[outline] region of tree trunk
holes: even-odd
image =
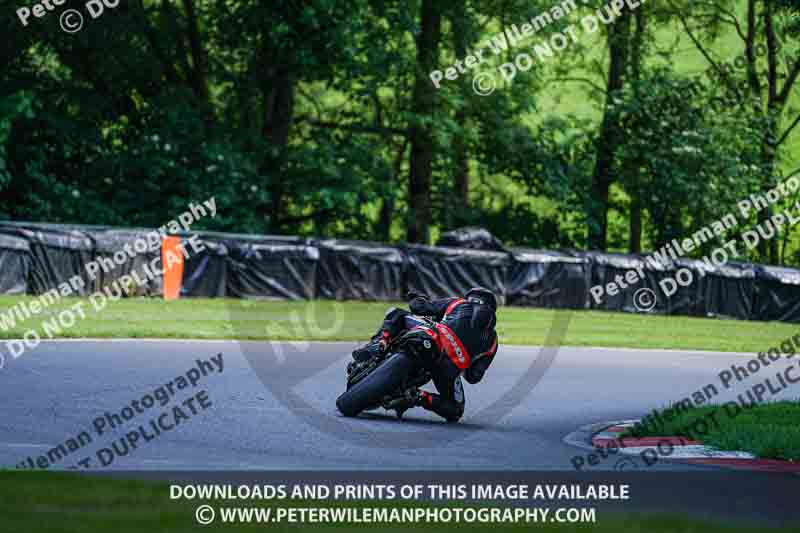
[[[642,234],[642,210],[640,205],[637,200],[632,200],[630,208],[629,221],[629,238],[628,249],[630,254],[639,254],[642,250],[641,240]]]
[[[458,133],[453,141],[455,167],[454,172],[454,195],[455,205],[459,208],[467,208],[470,204],[469,194],[470,186],[469,161],[469,154],[463,133]],[[458,110],[455,118],[460,128],[466,128],[466,112],[462,109]]]
[[[765,2],[763,8],[764,31],[767,39],[768,51],[767,87],[766,126],[763,133],[761,145],[761,156],[763,177],[761,185],[762,193],[772,189],[776,184],[775,178],[778,136],[778,130],[782,108],[779,98],[776,49],[777,45],[775,33],[772,7],[769,2]],[[778,236],[768,240],[762,238],[758,246],[759,253],[763,261],[772,264],[778,264]],[[762,225],[766,224],[773,214],[772,205],[758,213],[758,223]],[[752,41],[748,47],[752,50]],[[753,16],[755,15],[753,6]]]
[[[206,76],[207,76],[207,56],[201,40],[194,0],[181,0],[187,20],[188,33],[188,37],[192,61],[192,68],[189,73],[190,81],[193,91],[203,111],[207,124],[210,124],[213,118]]]
[[[631,51],[631,72],[635,89],[638,95],[644,52],[644,43],[647,20],[645,11],[647,6],[642,6],[634,12],[635,22],[635,30],[632,38]],[[629,193],[631,200],[629,216],[629,235],[628,252],[634,254],[639,254],[642,250],[642,210],[638,188],[634,187]],[[640,172],[637,164],[637,168],[625,169],[632,176],[639,176]]]
[[[382,241],[388,243],[391,239],[391,227],[393,222],[396,202],[393,190],[398,180],[401,173],[403,160],[408,146],[408,139],[405,139],[395,156],[392,168],[392,173],[389,179],[387,191],[383,196],[376,231]]]
[[[612,180],[613,163],[621,133],[615,118],[609,108],[614,94],[624,87],[624,75],[627,67],[630,26],[630,10],[623,9],[621,16],[608,27],[608,39],[610,63],[608,73],[604,113],[597,142],[595,165],[591,183],[591,196],[588,207],[588,218],[587,245],[589,249],[607,250],[607,218],[609,191]]]
[[[378,226],[376,229],[379,240],[383,242],[389,242],[391,239],[391,226],[394,218],[395,202],[394,198],[388,194],[382,200],[381,209],[379,215]]]
[[[273,76],[268,77],[262,87],[263,111],[262,136],[274,147],[275,152],[266,154],[261,172],[271,177],[268,187],[270,198],[269,210],[265,213],[269,219],[269,232],[281,232],[282,221],[285,216],[285,195],[286,185],[284,177],[284,160],[293,118],[295,95],[295,80],[291,73],[283,69],[278,68]]]
[[[659,249],[670,243],[674,239],[681,240],[684,235],[680,210],[670,205],[661,205],[663,206],[653,207],[652,212],[653,225],[654,249]]]
[[[469,154],[466,140],[467,120],[467,103],[471,94],[471,88],[467,77],[463,77],[459,82],[459,89],[462,95],[462,101],[457,103],[455,119],[458,129],[454,137],[453,145],[454,155],[454,198],[458,207],[469,207],[470,176],[469,171]],[[456,57],[462,58],[467,56],[467,48],[468,22],[465,13],[457,13],[452,20],[453,45]],[[456,214],[458,210],[449,210],[451,214]]]
[[[769,124],[767,127],[762,140],[761,155],[763,177],[761,185],[762,192],[765,193],[777,185],[775,177],[776,163],[775,143],[776,139],[774,132],[775,130],[772,116],[768,120]],[[761,239],[758,244],[758,249],[761,260],[769,264],[777,265],[779,261],[778,254],[778,236],[768,239]],[[771,204],[757,213],[758,224],[764,226],[774,214]]]
[[[435,148],[430,122],[425,119],[432,119],[436,106],[436,89],[428,78],[428,73],[435,68],[438,58],[438,51],[441,35],[441,15],[436,0],[423,0],[421,8],[421,30],[416,39],[417,53],[417,69],[413,95],[413,117],[409,134],[411,146],[409,177],[409,215],[407,231],[407,241],[414,243],[428,243],[430,235],[431,209],[430,200],[432,169]]]

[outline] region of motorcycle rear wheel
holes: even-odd
[[[393,355],[389,358],[369,375],[354,385],[337,399],[336,404],[339,411],[346,417],[355,417],[363,411],[381,404],[382,399],[401,388],[412,372],[416,367],[415,362],[401,352]]]

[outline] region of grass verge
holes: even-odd
[[[167,484],[67,474],[36,472],[0,472],[0,511],[3,517],[3,530],[31,533],[106,532],[122,533],[157,532],[181,533],[200,530],[209,532],[222,531],[263,530],[266,526],[271,531],[316,531],[320,529],[340,531],[369,530],[386,532],[431,531],[443,532],[468,530],[486,531],[488,526],[494,531],[536,530],[546,532],[581,532],[616,533],[621,532],[646,533],[760,533],[764,528],[735,527],[708,522],[695,521],[684,517],[665,515],[641,516],[604,515],[598,510],[595,524],[527,524],[511,525],[461,524],[432,526],[428,524],[394,526],[357,524],[314,525],[288,524],[218,524],[200,526],[195,521],[195,510],[199,505],[246,507],[249,503],[235,502],[171,500]],[[798,530],[789,528],[770,530],[781,533]],[[310,507],[324,507],[325,503],[306,503]]]
[[[761,404],[736,412],[730,411],[718,405],[695,407],[677,412],[659,428],[643,427],[635,436],[680,436],[699,439],[705,444],[724,450],[750,452],[760,458],[800,461],[800,401],[781,401]]]
[[[0,338],[21,338],[27,330],[35,328],[41,333],[42,322],[54,320],[59,312],[82,301],[87,317],[56,335],[65,338],[169,338],[267,340],[363,340],[374,332],[390,303],[317,301],[309,302],[215,299],[186,299],[170,302],[154,299],[129,299],[111,303],[100,312],[95,312],[88,301],[69,298],[51,306],[35,317],[15,324],[0,323]],[[797,333],[795,326],[789,324],[588,311],[563,311],[529,308],[505,307],[499,310],[498,328],[501,344],[543,345],[554,319],[565,320],[571,315],[569,328],[560,345],[751,352],[764,351]],[[34,297],[7,297],[0,297],[0,314],[22,301],[32,302]]]

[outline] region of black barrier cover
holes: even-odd
[[[85,265],[94,259],[94,246],[92,240],[82,231],[65,227],[59,228],[54,225],[45,225],[1,224],[0,231],[4,234],[23,238],[28,242],[31,262],[26,281],[28,294],[42,294],[58,287],[77,275],[83,280],[84,286],[76,291],[76,295],[86,296],[91,293],[93,284],[85,269]]]
[[[385,245],[361,241],[329,240],[315,241],[320,253],[320,258],[317,274],[317,296],[322,298],[344,300],[351,299],[362,300],[399,301],[405,298],[404,272],[406,260],[403,253],[400,249]]]
[[[99,263],[95,281],[92,290],[97,291],[110,286],[124,275],[131,275],[134,271],[139,275],[139,279],[148,279],[144,266],[160,255],[160,248],[138,253],[134,250],[133,258],[123,249],[126,244],[132,250],[136,239],[146,242],[147,231],[107,229],[109,230],[83,231],[94,243],[95,260]],[[157,277],[148,281],[146,286],[137,288],[129,296],[145,296],[162,294],[163,279],[159,270],[154,271]],[[124,257],[124,261],[114,261],[115,253],[118,258]]]
[[[480,250],[495,251],[506,251],[501,241],[494,236],[486,229],[478,227],[464,227],[443,233],[436,245]]]
[[[710,317],[728,318],[745,320],[753,318],[753,305],[755,298],[755,266],[749,263],[730,262],[722,266],[717,267],[715,271],[707,275],[708,282],[704,285],[704,299],[706,315]]]
[[[182,292],[184,296],[291,299],[329,298],[371,300],[403,300],[409,289],[436,297],[460,295],[475,286],[485,286],[496,292],[502,302],[523,306],[639,312],[633,299],[638,289],[650,289],[656,294],[656,306],[651,312],[713,317],[800,322],[800,270],[732,262],[719,267],[694,259],[680,259],[665,266],[642,256],[588,252],[553,252],[519,248],[503,251],[417,245],[397,246],[355,241],[329,240],[314,241],[295,237],[241,235],[206,232],[179,236],[185,241],[194,235],[204,250],[190,254],[185,264]],[[110,258],[126,244],[144,236],[151,230],[93,226],[0,222],[0,294],[41,294],[68,281],[72,276],[80,276],[86,284],[81,294],[86,295],[138,269],[161,252],[148,251],[90,282],[84,265],[98,258]],[[591,288],[624,279],[630,271],[644,272],[644,278],[613,295],[604,294],[599,305],[590,295]],[[161,294],[161,279],[156,279],[143,293],[152,295]]]
[[[675,302],[665,296],[663,287],[661,285],[665,279],[673,277],[677,267],[673,264],[666,265],[660,262],[642,255],[641,259],[644,264],[644,270],[645,278],[634,285],[627,291],[631,293],[631,297],[635,299],[638,290],[643,289],[649,289],[654,297],[655,302],[654,307],[650,312],[662,314],[666,313],[668,314],[674,312],[671,310],[680,308],[679,299]],[[678,287],[678,295],[682,294],[681,292],[682,288]]]
[[[31,265],[30,248],[27,239],[12,235],[0,234],[0,294],[7,294],[12,295],[28,293],[27,281],[29,277]]]
[[[793,269],[760,265],[755,265],[755,294],[752,317],[762,320],[800,322],[800,271]]]
[[[656,307],[651,311],[657,313],[669,313],[669,301],[661,295],[657,286],[657,280],[649,262],[639,255],[612,254],[596,252],[582,254],[591,265],[590,287],[600,286],[604,288],[600,303],[587,292],[590,309],[605,310],[619,312],[642,312],[635,306],[634,299],[638,289],[651,289],[658,295]],[[627,273],[641,271],[645,274],[645,279],[635,284],[628,284]],[[619,281],[620,279],[628,288],[623,288]]]
[[[617,283],[620,290],[615,294],[604,294],[600,305],[590,296],[590,305],[594,309],[628,312],[649,312],[678,315],[749,319],[753,295],[753,271],[745,264],[739,263],[717,266],[705,261],[681,258],[666,264],[644,256],[590,252],[586,254],[592,265],[592,286],[602,284],[605,288],[610,283],[621,280],[630,286],[624,289]],[[655,296],[655,305],[653,309],[636,308],[635,297],[639,289],[650,289]],[[644,273],[644,277],[629,285],[625,275],[632,272]]]
[[[571,253],[536,250],[521,248],[512,248],[513,262],[506,303],[514,305],[554,308],[582,309],[588,306],[587,296],[591,274],[591,266],[587,258]]]
[[[669,314],[713,317],[720,318],[735,318],[746,320],[750,319],[754,292],[754,273],[748,264],[739,262],[721,265],[695,259],[678,259],[669,273],[672,279],[664,285],[669,291],[676,291],[669,298]],[[662,293],[658,293],[658,297],[663,298]]]
[[[464,294],[471,288],[479,286],[493,290],[502,304],[508,294],[508,282],[513,263],[512,254],[506,253],[463,249],[447,247],[435,247],[420,245],[409,245],[404,248],[408,257],[407,289],[434,297],[444,297]]]
[[[181,295],[187,297],[204,297],[211,298],[228,296],[227,286],[228,278],[228,248],[225,242],[212,235],[200,234],[195,241],[198,251],[190,253],[184,264],[184,271],[181,290]],[[184,237],[184,248],[192,250],[191,245],[187,244]]]
[[[318,249],[305,239],[290,237],[266,237],[239,238],[235,240],[225,240],[228,249],[227,294],[232,297],[246,297],[296,300],[315,298],[316,272],[319,255]]]
[[[706,264],[700,261],[680,258],[669,267],[659,271],[659,275],[648,274],[648,280],[656,281],[659,285],[656,295],[659,301],[666,300],[668,314],[695,316],[706,316],[705,299],[705,287],[714,282],[707,276],[708,268]],[[670,277],[669,281],[663,280]]]

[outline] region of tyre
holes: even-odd
[[[363,411],[380,403],[383,398],[401,387],[415,367],[414,362],[401,352],[392,356],[369,375],[341,395],[336,402],[338,410],[346,417],[355,417]]]

